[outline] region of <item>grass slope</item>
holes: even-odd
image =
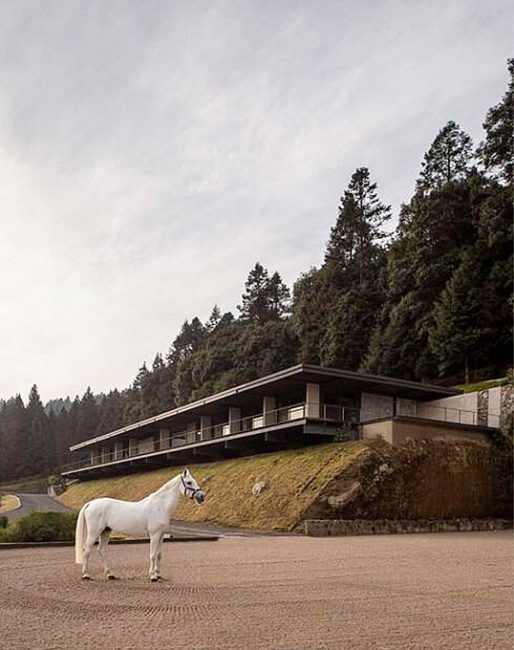
[[[207,499],[202,506],[196,507],[188,500],[182,499],[175,515],[177,519],[195,522],[209,522],[230,526],[253,529],[291,531],[297,526],[303,513],[328,483],[371,447],[365,442],[345,443],[330,443],[307,448],[207,464],[191,465],[189,469],[205,491]],[[144,473],[72,484],[59,500],[67,505],[79,509],[86,501],[102,496],[107,496],[132,501],[138,500],[152,492],[178,473],[181,468],[168,468]],[[263,481],[267,484],[265,488],[257,497],[252,494],[253,484]]]
[[[9,495],[4,495],[0,497],[0,515],[10,512],[18,508],[20,504],[19,500],[16,496],[7,494]]]

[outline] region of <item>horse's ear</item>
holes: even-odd
[[[183,471],[183,477],[185,478],[188,474],[189,473],[187,468],[186,467]]]

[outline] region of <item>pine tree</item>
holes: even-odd
[[[326,266],[321,269],[313,268],[298,279],[294,286],[294,293],[291,326],[299,342],[298,355],[298,361],[317,365],[321,364],[321,342],[326,332],[332,306],[336,303],[340,295],[335,278],[335,274],[331,272],[332,266]]]
[[[473,249],[469,249],[464,255],[461,263],[444,289],[433,311],[433,323],[429,333],[429,342],[431,349],[438,359],[440,375],[447,376],[452,371],[463,371],[464,381],[469,384],[470,378],[470,367],[471,357],[479,342],[486,340],[488,315],[483,313],[483,304],[480,298],[480,287],[481,281],[479,260],[473,255]]]
[[[214,306],[208,321],[206,322],[205,327],[208,332],[213,332],[220,323],[222,316],[221,311],[218,305],[214,305]]]
[[[89,386],[83,396],[78,403],[78,407],[76,429],[77,442],[79,442],[94,437],[97,431],[100,420],[100,410],[90,387]]]
[[[180,332],[174,341],[167,355],[167,360],[175,369],[178,363],[201,347],[205,338],[206,330],[202,324],[198,317],[194,317],[190,323],[186,320],[183,325]]]
[[[349,290],[357,283],[361,286],[370,281],[374,281],[376,277],[376,261],[381,249],[380,242],[387,236],[383,226],[391,217],[390,207],[380,202],[377,192],[377,184],[371,182],[368,168],[357,168],[341,199],[337,221],[331,232],[325,255],[325,263],[336,266],[341,276],[341,283],[344,288]]]
[[[72,427],[70,414],[68,409],[63,405],[56,415],[53,427],[56,449],[57,461],[57,465],[60,469],[69,461],[69,448],[73,443]]]
[[[280,275],[278,272],[274,272],[269,281],[269,306],[270,320],[277,321],[281,320],[287,316],[290,312],[290,304],[291,294],[289,288],[284,284]]]
[[[28,430],[28,443],[25,451],[28,461],[28,474],[35,475],[48,472],[55,467],[55,443],[47,416],[42,405],[36,384],[30,391],[29,398],[26,410],[26,419]]]
[[[390,206],[383,204],[378,197],[376,182],[372,184],[368,168],[359,168],[353,175],[348,187],[343,194],[336,223],[331,232],[325,255],[324,278],[337,291],[321,313],[318,344],[320,364],[357,370],[363,359],[384,298],[382,276],[385,263],[385,250],[383,242],[387,235],[383,227],[391,216]]]
[[[97,429],[97,434],[99,435],[113,431],[123,427],[125,423],[124,417],[125,397],[116,389],[109,392],[103,399],[100,406],[100,417]]]
[[[2,408],[0,415],[0,431],[2,432],[3,444],[3,451],[5,455],[2,460],[4,475],[4,479],[8,481],[25,476],[29,476],[30,472],[30,465],[26,454],[26,450],[28,443],[28,431],[26,413],[24,404],[19,394],[14,398],[7,400]]]
[[[241,313],[241,319],[245,321],[263,323],[269,321],[277,321],[284,317],[289,310],[290,293],[277,271],[270,277],[267,269],[257,262],[249,274],[245,286],[246,291],[242,296],[242,304],[237,307]]]
[[[454,123],[450,122],[437,136],[425,157],[416,191],[409,204],[402,206],[396,237],[388,252],[386,298],[362,368],[367,371],[425,380],[438,375],[438,361],[428,341],[434,321],[434,307],[446,285],[461,262],[462,252],[476,240],[478,217],[484,190],[484,180],[472,167],[471,139]]]
[[[459,125],[453,121],[449,121],[436,137],[424,158],[420,178],[417,183],[418,190],[427,191],[437,189],[454,181],[460,181],[466,178],[470,170],[470,163],[472,156],[472,141],[469,135],[460,129]]]
[[[488,172],[492,173],[507,184],[512,185],[514,177],[514,59],[508,59],[508,65],[509,79],[508,88],[502,100],[488,111],[483,127],[486,132],[486,140],[478,147],[478,155]]]

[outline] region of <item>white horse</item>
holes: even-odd
[[[199,503],[203,502],[205,495],[186,468],[182,473],[174,477],[155,492],[137,502],[130,502],[109,498],[99,498],[86,503],[81,509],[77,518],[75,541],[75,562],[82,565],[82,579],[91,579],[88,569],[90,552],[98,539],[98,548],[107,578],[116,579],[110,569],[106,551],[111,531],[129,535],[148,535],[150,539],[150,565],[149,574],[151,582],[160,579],[160,564],[163,535],[170,531],[170,521],[176,509],[181,493]]]

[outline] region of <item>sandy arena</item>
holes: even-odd
[[[166,581],[151,584],[147,577],[148,545],[110,546],[110,558],[120,580],[108,581],[102,575],[97,552],[93,558],[93,582],[82,581],[70,547],[0,551],[0,647],[4,650],[162,650],[274,649],[303,650],[385,650],[392,649],[511,650],[513,646],[512,531],[496,532],[338,538],[310,538],[291,536],[222,537],[218,542],[177,542],[164,544],[162,566]]]

